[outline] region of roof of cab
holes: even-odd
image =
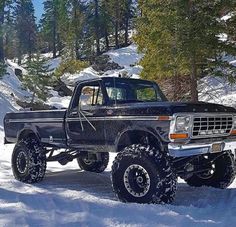
[[[140,81],[147,82],[148,80],[139,79],[131,78],[117,77],[101,76],[103,77],[96,76],[86,77],[81,76],[77,82],[76,82],[77,84],[83,82],[90,82],[99,80],[108,81],[114,80],[122,82],[123,80],[123,82],[128,81]],[[152,81],[148,81],[151,82],[152,84]]]

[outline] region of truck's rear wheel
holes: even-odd
[[[37,140],[33,138],[28,138],[30,139],[22,140],[17,143],[13,151],[12,158],[12,169],[14,177],[18,180],[27,183],[36,183],[42,180],[44,177],[46,170],[46,155],[42,148]]]
[[[100,153],[100,158],[97,160],[91,160],[87,158],[87,157],[83,155],[84,156],[79,156],[77,159],[78,164],[81,169],[87,171],[99,173],[103,172],[107,167],[109,162],[109,153],[107,152],[104,152]]]
[[[231,152],[225,152],[222,156],[216,159],[212,165],[212,170],[210,171],[199,174],[194,174],[190,177],[186,179],[185,180],[188,185],[196,187],[205,186],[209,186],[222,189],[226,188],[232,183],[235,178],[236,171],[235,168],[235,162],[234,157]]]
[[[149,203],[171,203],[174,199],[176,190],[176,186],[177,180],[167,159],[164,155],[159,152],[156,148],[152,148],[148,146],[138,145],[131,145],[118,154],[113,163],[112,170],[112,180],[113,188],[118,198],[122,201],[126,202]]]

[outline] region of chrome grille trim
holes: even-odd
[[[209,137],[226,136],[230,135],[230,133],[233,127],[233,115],[225,115],[217,114],[215,115],[194,115],[192,121],[191,139],[192,138],[200,138]]]

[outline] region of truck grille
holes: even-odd
[[[199,117],[197,116],[193,118],[193,124],[192,137],[195,138],[222,136],[229,135],[233,125],[233,117],[230,115],[223,115],[221,116],[209,116]]]

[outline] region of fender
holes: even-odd
[[[40,136],[35,126],[29,125],[25,125],[24,128],[17,133],[17,141],[19,141],[19,140],[27,135],[34,134],[38,140],[38,141],[42,141],[41,140]]]
[[[162,151],[163,149],[163,145],[164,145],[166,141],[164,141],[162,137],[152,128],[142,127],[132,127],[130,126],[126,128],[119,133],[115,139],[115,150],[118,151],[118,147],[121,139],[123,135],[124,136],[127,133],[131,133],[137,131],[149,134],[150,135],[154,137],[152,138],[155,138],[159,145]]]

